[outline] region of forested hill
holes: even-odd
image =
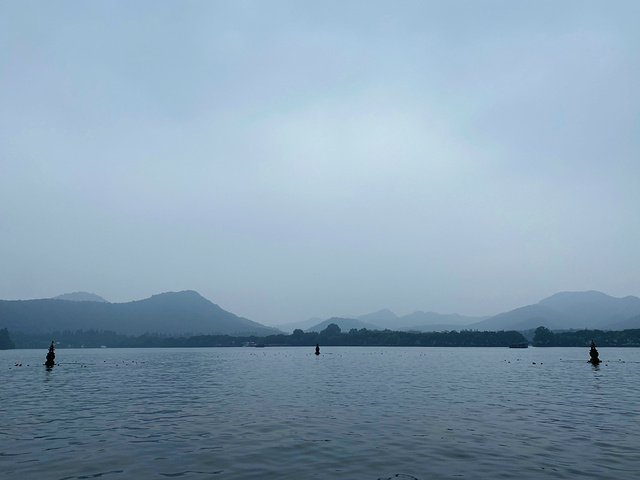
[[[276,329],[262,325],[224,310],[217,305],[204,298],[195,291],[183,291],[159,294],[143,300],[124,303],[115,303],[50,299],[12,301],[0,300],[0,328],[6,328],[11,332],[40,333],[69,330],[107,330],[126,335],[140,335],[146,333],[169,335],[223,334],[234,335],[266,335],[277,333]]]

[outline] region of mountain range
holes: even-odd
[[[398,316],[388,309],[383,309],[376,312],[354,317],[344,315],[327,320],[316,317],[311,318],[305,321],[276,325],[277,328],[290,333],[295,329],[301,329],[305,331],[320,331],[330,323],[337,323],[343,331],[355,328],[402,330],[415,330],[422,331],[426,325],[431,329],[423,331],[434,331],[433,326],[439,331],[459,329],[461,325],[466,325],[478,322],[489,317],[473,317],[454,314],[443,314],[432,312],[416,311],[408,315]]]
[[[320,331],[330,323],[336,323],[344,332],[354,328],[383,329],[427,332],[431,331],[474,330],[484,331],[509,330],[523,331],[543,326],[553,330],[587,329],[618,330],[636,328],[640,328],[640,298],[633,296],[618,298],[594,291],[584,292],[561,292],[544,299],[536,304],[529,305],[489,317],[474,317],[451,314],[417,311],[411,314],[399,317],[387,309],[353,318],[337,317],[326,320],[315,318],[302,322],[277,326],[282,330],[291,332],[294,328],[300,328],[306,331]]]
[[[248,335],[263,336],[281,332],[274,328],[265,326],[242,317],[238,317],[206,299],[194,291],[160,293],[147,299],[125,303],[110,303],[103,300],[86,300],[88,294],[80,292],[50,299],[8,301],[0,299],[0,328],[28,333],[49,333],[56,330],[107,330],[129,335],[141,335],[147,333],[165,335],[188,335],[211,334]]]
[[[618,298],[612,297],[597,291],[585,292],[561,292],[544,299],[537,303],[500,314],[472,325],[472,329],[491,330],[508,328],[516,330],[525,330],[544,326],[552,330],[567,329],[588,329],[619,330],[625,328],[640,328],[640,298],[633,296]]]
[[[427,332],[432,331],[475,330],[484,331],[511,330],[524,331],[544,326],[552,330],[586,329],[618,330],[640,328],[640,298],[633,296],[616,298],[597,291],[557,293],[534,304],[525,306],[490,317],[475,317],[419,311],[399,317],[387,309],[353,318],[348,316],[325,319],[313,318],[306,321],[271,327],[234,315],[193,291],[161,293],[146,299],[125,303],[110,303],[100,296],[83,292],[62,295],[54,298],[34,300],[0,300],[0,328],[28,333],[48,333],[58,330],[107,330],[130,335],[154,334],[179,336],[209,334],[248,335],[264,336],[301,329],[307,331],[323,331],[330,323],[336,323],[345,333],[354,328],[383,329]]]
[[[331,324],[337,324],[341,329],[341,331],[346,332],[354,328],[358,330],[365,328],[371,330],[378,330],[380,329],[376,324],[368,323],[358,319],[335,317],[331,318],[323,321],[305,330],[305,332],[320,332],[326,328]]]

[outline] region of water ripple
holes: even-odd
[[[635,479],[640,467],[637,451],[640,440],[640,381],[638,349],[601,349],[601,357],[621,359],[593,370],[583,361],[566,361],[585,352],[577,349],[529,349],[521,353],[506,349],[326,348],[321,359],[301,348],[231,349],[59,350],[66,363],[47,372],[42,368],[0,369],[0,381],[7,386],[0,391],[0,469],[6,479],[42,478],[79,479],[119,476],[126,478],[201,478],[214,475],[227,479],[264,478],[285,479],[314,478],[418,480],[464,478],[492,478],[515,479],[564,478]],[[43,352],[37,351],[0,352],[0,366],[15,363],[16,352],[24,364],[36,365]]]

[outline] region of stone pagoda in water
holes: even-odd
[[[52,341],[48,352],[46,356],[46,360],[45,365],[47,369],[51,369],[55,364],[55,363],[54,342]]]
[[[590,360],[588,360],[588,362],[594,365],[598,365],[602,361],[599,359],[599,355],[595,345],[593,341],[591,343],[590,350],[589,355],[590,353]]]

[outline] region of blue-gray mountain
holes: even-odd
[[[304,329],[308,331],[320,331],[330,323],[335,323],[344,331],[354,328],[424,331],[448,331],[465,329],[484,331],[509,330],[525,331],[543,326],[553,330],[574,329],[602,329],[619,330],[640,328],[640,298],[633,296],[617,298],[595,291],[585,292],[560,292],[535,304],[522,307],[490,317],[467,317],[455,314],[443,314],[419,311],[400,317],[386,309],[370,314],[359,316],[354,319],[334,318],[321,322],[316,318],[313,326],[305,325]],[[279,326],[284,330],[289,330],[294,324]]]
[[[295,329],[301,329],[305,331],[321,331],[331,323],[337,324],[344,332],[352,328],[383,329],[410,331],[446,331],[459,330],[462,325],[466,325],[486,319],[488,317],[472,317],[455,314],[442,314],[434,312],[417,311],[407,315],[399,317],[386,308],[376,312],[355,317],[345,316],[335,317],[325,320],[318,318],[311,318],[305,321],[280,325],[276,326],[284,331],[291,333]]]
[[[376,330],[380,328],[373,324],[364,322],[357,319],[347,318],[333,317],[305,330],[307,332],[320,332],[327,328],[331,324],[335,324],[339,326],[342,332],[347,332],[354,328],[358,330],[365,328],[372,330]]]
[[[53,298],[58,300],[79,301],[83,301],[98,302],[109,303],[104,298],[100,296],[93,293],[83,292],[74,292],[60,295]]]
[[[259,324],[226,311],[193,291],[163,293],[143,300],[124,303],[111,303],[99,301],[73,301],[57,299],[48,299],[17,301],[0,300],[0,328],[27,333],[47,333],[68,330],[107,330],[129,335],[140,335],[146,333],[169,335],[223,334],[236,335],[267,335],[281,332],[277,329]]]
[[[27,333],[49,333],[56,330],[107,330],[130,335],[153,333],[168,335],[225,334],[234,335],[267,335],[280,332],[276,328],[268,327],[226,311],[193,291],[161,293],[148,299],[126,303],[109,303],[97,295],[78,292],[51,299],[16,301],[0,300],[0,328]],[[427,331],[463,330],[530,330],[542,325],[554,330],[594,328],[617,330],[640,328],[640,298],[633,296],[617,298],[595,291],[582,292],[562,292],[542,300],[536,304],[526,306],[488,318],[463,316],[455,314],[441,314],[433,312],[417,312],[399,317],[388,309],[355,318],[334,318],[324,321],[318,319],[282,326],[282,330],[290,332],[295,328],[312,331],[322,331],[329,323],[336,323],[345,333],[354,328]]]
[[[530,305],[500,314],[472,325],[473,329],[483,330],[512,329],[520,331],[544,326],[550,329],[600,329],[621,330],[627,328],[640,328],[640,298],[633,296],[629,296],[622,298],[616,298],[597,291],[585,292],[561,292],[542,300],[536,304]]]

